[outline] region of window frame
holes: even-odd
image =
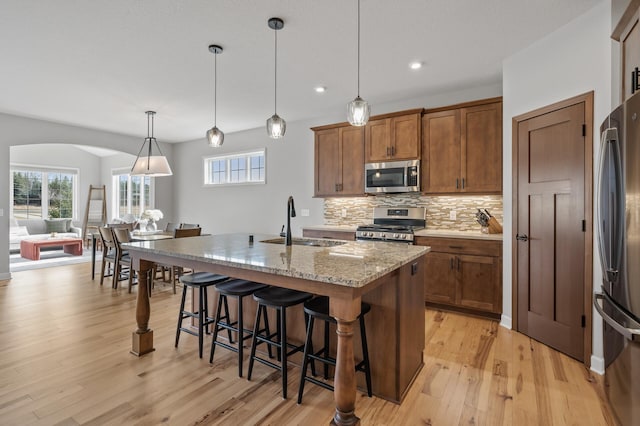
[[[40,217],[27,218],[19,220],[49,219],[49,192],[48,188],[49,184],[48,174],[53,173],[68,174],[72,175],[72,215],[71,220],[75,221],[79,220],[78,215],[79,190],[80,172],[79,168],[56,166],[48,166],[31,164],[17,163],[10,163],[10,178],[10,198],[9,202],[10,210],[10,217],[15,219],[14,212],[14,181],[13,176],[14,172],[32,172],[41,173],[41,203],[42,213]]]
[[[211,155],[203,156],[203,187],[217,187],[234,186],[257,185],[262,185],[266,184],[267,170],[267,152],[266,147],[244,151],[228,153],[219,155]],[[245,176],[246,180],[238,182],[230,182],[231,170],[231,160],[244,159],[245,163]],[[264,178],[261,180],[250,180],[251,174],[251,156],[261,155],[264,160]],[[210,181],[211,172],[211,168],[214,161],[220,161],[225,160],[225,183],[214,183]]]
[[[132,177],[139,177],[143,181],[145,177],[149,177],[149,205],[145,205],[145,200],[144,193],[139,194],[141,202],[140,214],[148,209],[155,209],[155,178],[147,176],[130,176],[131,168],[115,168],[111,170],[112,198],[112,218],[120,218],[120,189],[119,180],[121,176],[127,176],[127,211],[123,214],[132,214],[132,201],[133,197],[132,184]],[[138,219],[141,215],[137,215]]]

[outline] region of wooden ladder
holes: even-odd
[[[97,186],[90,185],[82,228],[82,238],[86,245],[88,244],[91,233],[98,233],[98,228],[105,225],[107,221],[106,194],[106,190],[105,185]]]

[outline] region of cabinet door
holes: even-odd
[[[393,117],[391,120],[391,142],[392,156],[394,160],[411,160],[420,158],[420,137],[421,131],[420,114],[412,114],[407,116]]]
[[[342,181],[341,171],[342,169],[342,155],[340,149],[339,128],[320,130],[315,132],[315,196],[335,195]]]
[[[452,110],[426,114],[423,118],[423,149],[422,182],[423,192],[430,193],[448,193],[457,192],[460,185],[460,157],[461,153],[460,136],[460,110]]]
[[[370,162],[387,161],[391,156],[390,142],[391,124],[391,119],[382,119],[369,121],[365,127],[365,140],[366,162]]]
[[[461,109],[461,179],[460,192],[479,193],[500,193],[502,189],[502,103],[494,103]]]
[[[341,180],[338,195],[364,195],[364,144],[363,139],[364,131],[362,127],[347,126],[339,128],[339,133],[341,156]]]
[[[497,257],[481,256],[460,255],[456,257],[455,267],[457,271],[458,278],[456,296],[456,301],[459,306],[491,312],[497,313],[501,313],[501,294],[500,263]]]
[[[635,80],[632,73],[635,71],[636,67],[640,67],[640,11],[636,9],[635,13],[627,24],[620,38],[621,54],[621,58],[622,62],[621,67],[622,99],[626,100],[635,92],[634,87]],[[630,4],[629,7],[635,7]]]
[[[456,288],[456,276],[454,268],[453,270],[455,257],[447,253],[435,252],[430,252],[425,257],[425,294],[425,301],[437,303],[451,304],[455,304]]]

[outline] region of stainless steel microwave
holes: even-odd
[[[365,163],[365,193],[389,193],[420,192],[420,160],[409,160],[403,161],[372,163]]]

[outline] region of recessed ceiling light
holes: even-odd
[[[318,93],[324,93],[326,91],[326,87],[322,86],[318,86],[313,89]]]
[[[409,65],[411,70],[417,70],[421,68],[422,68],[423,64],[422,62],[411,62]]]

